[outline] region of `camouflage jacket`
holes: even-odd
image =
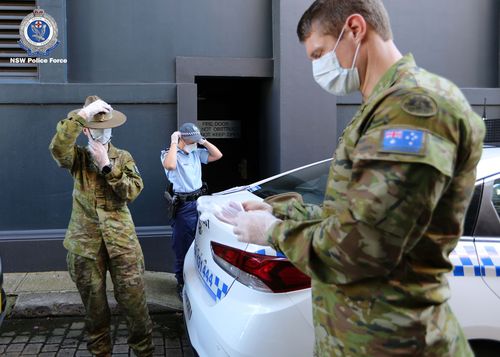
[[[429,344],[425,336],[426,323],[421,321],[423,314],[419,309],[438,306],[449,298],[449,289],[445,275],[453,268],[448,256],[456,245],[462,232],[465,213],[475,185],[476,166],[481,156],[485,125],[455,85],[445,79],[417,67],[411,55],[407,55],[391,67],[381,79],[368,100],[364,102],[344,131],[334,155],[322,207],[305,205],[296,199],[273,205],[274,214],[283,220],[268,232],[270,244],[284,253],[300,269],[312,278],[312,297],[316,336],[316,354],[325,355],[352,355],[379,355],[366,343],[377,328],[389,338],[381,343],[388,347],[402,329],[387,317],[393,314],[392,319],[402,321],[408,318],[408,325],[423,327],[412,333],[416,340],[408,343],[400,334],[400,340],[410,348],[406,350],[397,342],[394,349],[419,355],[413,342],[421,348]],[[364,339],[346,337],[346,333],[365,335]]]
[[[88,258],[95,259],[103,240],[111,258],[133,249],[140,249],[131,215],[126,203],[133,201],[139,194],[143,188],[143,182],[131,155],[126,151],[117,149],[110,144],[108,152],[109,159],[113,165],[111,172],[106,175],[100,173],[87,148],[76,145],[76,140],[82,130],[84,119],[77,115],[73,116],[58,122],[56,133],[51,142],[49,148],[53,157],[60,167],[68,169],[71,173],[74,179],[73,199],[72,212],[64,243],[65,248],[74,253]]]

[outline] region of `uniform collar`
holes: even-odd
[[[373,99],[377,97],[380,94],[394,85],[396,81],[400,78],[402,73],[407,71],[411,68],[416,67],[416,64],[413,55],[410,53],[404,56],[390,67],[375,86],[373,91],[369,98],[365,103],[369,103]]]
[[[118,158],[118,149],[111,144],[111,141],[109,144],[108,155],[108,156],[111,160],[111,158]]]

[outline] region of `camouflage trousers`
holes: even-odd
[[[361,356],[380,357],[394,356],[423,357],[473,357],[473,353],[464,335],[463,331],[447,303],[429,306],[412,308],[396,306],[380,299],[354,300],[340,293],[326,295],[328,299],[322,293],[321,288],[328,285],[315,284],[315,293],[321,293],[313,297],[313,312],[315,328],[315,356],[342,356],[357,357]]]
[[[125,313],[129,334],[128,343],[138,357],[152,356],[154,349],[152,338],[152,324],[147,307],[143,277],[144,269],[144,262],[141,250],[131,251],[113,258],[109,257],[104,244],[102,244],[97,259],[94,260],[69,252],[67,256],[68,269],[72,279],[76,284],[86,311],[86,328],[88,335],[87,349],[94,355],[111,353],[112,347],[110,332],[110,320],[111,316],[106,293],[106,273],[109,269],[114,288],[114,295],[121,309]]]

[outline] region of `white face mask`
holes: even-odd
[[[190,153],[196,149],[197,149],[197,143],[192,143],[194,144],[187,144],[185,145],[183,150],[187,152],[188,153]]]
[[[106,129],[90,129],[90,134],[93,140],[99,142],[104,145],[108,143],[111,139],[112,135],[112,131],[111,127]]]
[[[348,69],[341,67],[335,52],[346,27],[344,27],[341,32],[333,50],[312,62],[313,68],[313,75],[315,80],[322,88],[331,93],[339,96],[348,94],[357,91],[360,87],[360,83],[358,71],[355,65],[360,46],[360,42],[356,49],[351,68]]]

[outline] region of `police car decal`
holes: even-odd
[[[201,253],[195,241],[194,250],[197,270],[202,281],[210,297],[216,302],[221,300],[227,295],[229,288],[227,284],[223,282],[221,278],[219,277],[213,272],[208,268],[206,260],[202,259]]]
[[[473,243],[467,244],[459,244],[450,255],[450,259],[454,266],[452,274],[454,276],[460,277],[473,276],[500,277],[500,253],[497,247],[492,244],[478,245],[475,247]],[[478,259],[479,256],[480,262]]]

